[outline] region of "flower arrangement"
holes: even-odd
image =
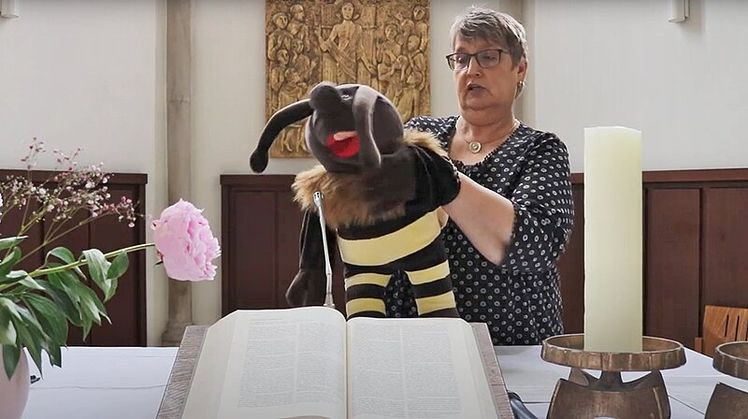
[[[87,249],[77,256],[66,247],[56,247],[46,253],[43,264],[30,272],[18,268],[18,263],[40,251],[75,229],[104,217],[115,217],[133,228],[138,216],[131,200],[124,198],[114,202],[108,190],[107,183],[112,175],[104,172],[101,164],[80,168],[76,161],[81,149],[69,156],[55,149],[57,167],[50,178],[40,183],[31,182],[31,173],[44,149],[44,142],[34,139],[22,161],[26,164],[27,176],[12,176],[0,181],[0,224],[9,212],[18,211],[22,214],[16,235],[0,238],[0,341],[5,371],[8,378],[12,377],[24,347],[41,372],[43,351],[47,353],[52,365],[61,366],[61,347],[66,345],[69,325],[81,327],[85,339],[94,325],[100,325],[102,320],[109,321],[104,304],[115,295],[119,279],[128,269],[128,254],[154,246],[168,276],[178,280],[196,281],[213,279],[216,267],[211,262],[221,254],[218,243],[202,213],[190,203],[182,200],[167,208],[151,224],[154,234],[154,243],[144,243],[104,253],[98,249]],[[44,221],[45,225],[42,243],[24,255],[20,246],[32,226]]]

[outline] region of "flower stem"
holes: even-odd
[[[37,277],[53,273],[65,271],[77,267],[86,265],[87,261],[83,259],[81,260],[52,268],[38,269],[28,274],[31,277]],[[111,258],[121,253],[129,253],[145,249],[154,246],[154,243],[145,243],[131,246],[120,249],[104,254],[105,259]]]

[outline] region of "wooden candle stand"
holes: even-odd
[[[705,415],[705,419],[748,419],[748,393],[734,388],[723,383],[718,383],[715,387]],[[713,367],[718,371],[734,377],[748,380],[748,341],[724,343],[716,347],[713,359]]]
[[[660,370],[675,368],[686,363],[685,352],[681,343],[666,339],[651,337],[642,337],[642,352],[629,353],[596,352],[584,350],[584,334],[571,334],[550,337],[543,342],[541,356],[543,360],[560,365],[572,367],[568,380],[560,379],[555,388],[547,415],[548,419],[583,419],[603,417],[622,419],[639,419],[643,418],[660,419],[670,418],[670,406],[666,389]],[[647,375],[631,382],[623,382],[621,375],[623,371],[650,371]],[[599,379],[582,369],[597,370],[602,371]]]

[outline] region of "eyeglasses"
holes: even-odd
[[[448,65],[451,70],[461,70],[468,67],[473,57],[475,57],[480,67],[485,69],[498,65],[501,58],[501,54],[507,52],[502,49],[497,48],[493,49],[485,49],[472,54],[460,52],[450,54],[445,57],[447,61]]]

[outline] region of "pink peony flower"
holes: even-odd
[[[186,281],[198,281],[215,279],[216,267],[211,261],[220,255],[220,248],[217,239],[213,236],[208,222],[200,210],[190,203],[181,199],[176,203],[163,210],[159,219],[153,221],[151,227],[154,231],[154,242],[168,276],[174,279]]]

